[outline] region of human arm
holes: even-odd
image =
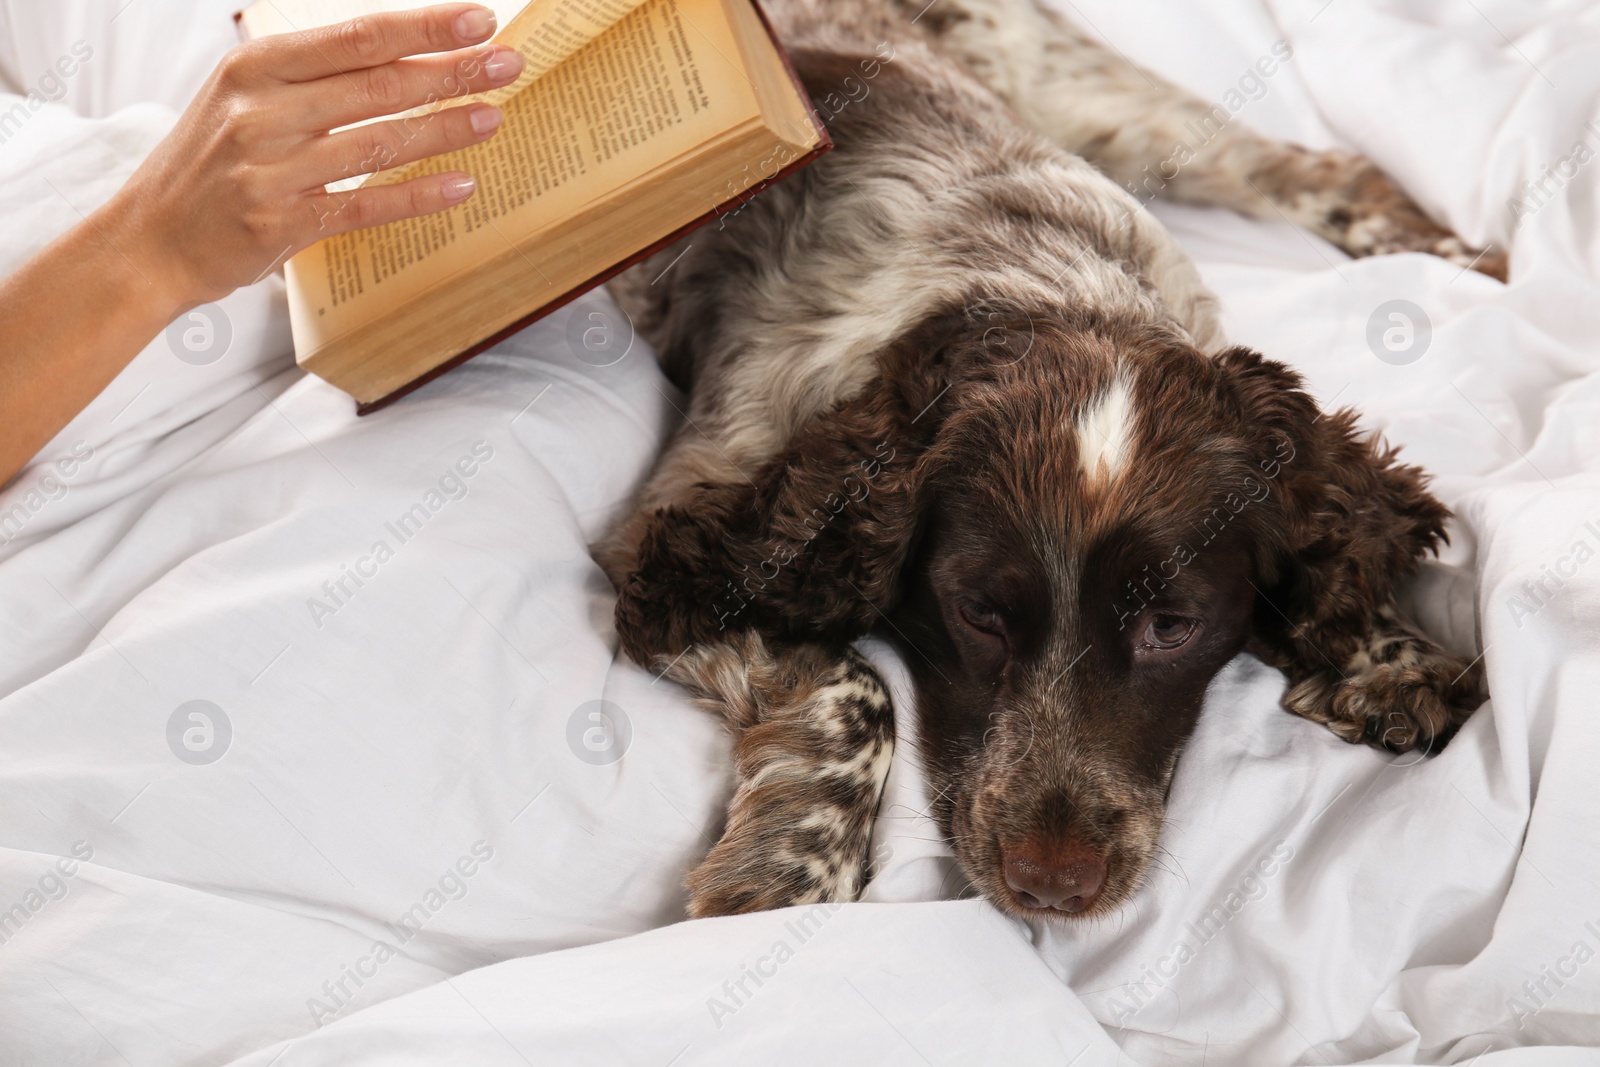
[[[0,283],[0,485],[12,477],[178,315],[263,278],[296,251],[333,234],[442,210],[466,199],[476,189],[469,175],[454,172],[343,193],[328,193],[325,184],[478,143],[495,134],[500,111],[483,104],[445,109],[420,120],[389,120],[330,134],[344,125],[507,84],[521,72],[522,58],[512,49],[484,44],[494,33],[493,14],[478,5],[459,3],[372,16],[339,25],[248,42],[227,55],[173,128],[118,193]]]

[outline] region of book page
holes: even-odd
[[[306,302],[296,313],[295,347],[302,356],[389,309],[400,308],[449,278],[481,266],[486,259],[516,253],[526,262],[531,307],[548,280],[538,270],[538,250],[518,247],[529,236],[570,216],[691,150],[760,117],[749,79],[728,57],[739,55],[718,0],[651,0],[506,103],[506,120],[499,134],[488,142],[378,175],[376,181],[395,181],[460,169],[478,176],[480,190],[473,199],[439,214],[331,237],[290,260],[291,290]]]
[[[430,101],[401,115],[377,116],[339,129],[344,130],[371,123],[428,114],[478,101],[502,107],[515,95],[560,64],[636,9],[644,0],[531,0],[477,0],[495,11],[500,29],[491,41],[520,51],[526,63],[515,83],[482,93],[465,94],[463,82],[454,77],[444,80]],[[339,23],[358,16],[427,6],[428,0],[259,0],[240,14],[248,36],[254,38]],[[328,185],[329,191],[342,192],[357,188],[371,179],[372,175],[353,173]]]
[[[527,62],[524,71],[512,85],[480,95],[480,99],[499,105],[535,80],[545,75],[624,18],[641,4],[644,0],[532,0],[518,17],[498,34],[495,40],[518,50]]]

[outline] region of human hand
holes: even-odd
[[[114,246],[162,290],[172,315],[259,280],[291,255],[326,236],[443,210],[472,196],[476,183],[460,171],[342,193],[327,193],[329,183],[469,146],[492,137],[501,122],[500,109],[484,104],[450,108],[423,117],[374,123],[333,134],[331,129],[510,84],[523,69],[523,58],[511,48],[484,44],[495,30],[494,13],[478,5],[460,3],[364,17],[342,24],[248,42],[227,54],[170,133],[94,221]]]

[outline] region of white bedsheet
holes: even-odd
[[[0,500],[0,570],[0,1065],[579,1063],[1401,1063],[1594,1064],[1600,1044],[1600,350],[1600,247],[1596,227],[1600,142],[1600,9],[1579,3],[1317,0],[1081,0],[1066,6],[1129,55],[1218,101],[1283,37],[1295,58],[1247,90],[1237,120],[1315,145],[1357,144],[1470,239],[1513,243],[1510,288],[1419,255],[1354,262],[1286,225],[1158,205],[1224,301],[1231,335],[1299,366],[1324,401],[1353,404],[1437,475],[1436,490],[1459,511],[1452,547],[1413,590],[1418,612],[1457,647],[1484,649],[1493,699],[1433,761],[1356,749],[1276,709],[1282,677],[1244,656],[1219,676],[1173,792],[1161,866],[1124,912],[1104,922],[1036,930],[967,899],[930,821],[909,744],[899,748],[876,844],[883,870],[859,905],[683,923],[680,879],[707,847],[730,785],[724,739],[676,691],[616,657],[609,587],[584,549],[621,505],[676,417],[671,393],[640,344],[614,366],[589,366],[567,344],[567,320],[610,308],[592,296],[375,417],[357,420],[344,396],[291,368],[279,283],[270,280],[221,304],[234,339],[225,356],[196,367],[161,339]],[[78,0],[51,18],[0,0],[0,87],[38,88],[41,69],[91,32],[99,55],[0,148],[0,268],[7,269],[113,190],[227,41],[212,22],[181,46],[163,29],[229,6],[185,0]],[[1403,366],[1378,360],[1364,339],[1375,308],[1413,300],[1432,321],[1430,347]],[[1549,166],[1561,171],[1516,229],[1506,203]],[[867,644],[903,698],[905,676],[890,651]],[[171,62],[135,62],[164,40]]]

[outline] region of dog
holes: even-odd
[[[1395,607],[1395,589],[1446,537],[1447,509],[1427,492],[1425,475],[1358,427],[1352,411],[1322,412],[1287,366],[1224,341],[1214,300],[1174,241],[1142,206],[1142,191],[1293,223],[1356,255],[1422,251],[1503,279],[1505,256],[1467,246],[1359,155],[1309,150],[1264,138],[1080,33],[1041,0],[772,0],[768,11],[804,85],[826,115],[835,150],[752,200],[735,218],[700,230],[612,283],[612,292],[690,399],[684,420],[628,515],[594,549],[618,592],[615,625],[626,654],[683,685],[733,731],[737,782],[722,837],[688,878],[690,914],[706,916],[857,897],[868,878],[868,843],[895,739],[886,686],[850,642],[875,629],[900,645],[916,686],[919,743],[937,820],[970,884],[1007,913],[1044,918],[1104,916],[1134,893],[1157,847],[1169,785],[1214,674],[1245,650],[1287,675],[1282,706],[1347,740],[1397,752],[1437,750],[1483,699],[1481,670],[1434,643]],[[1210,140],[1171,164],[1196,129]]]

